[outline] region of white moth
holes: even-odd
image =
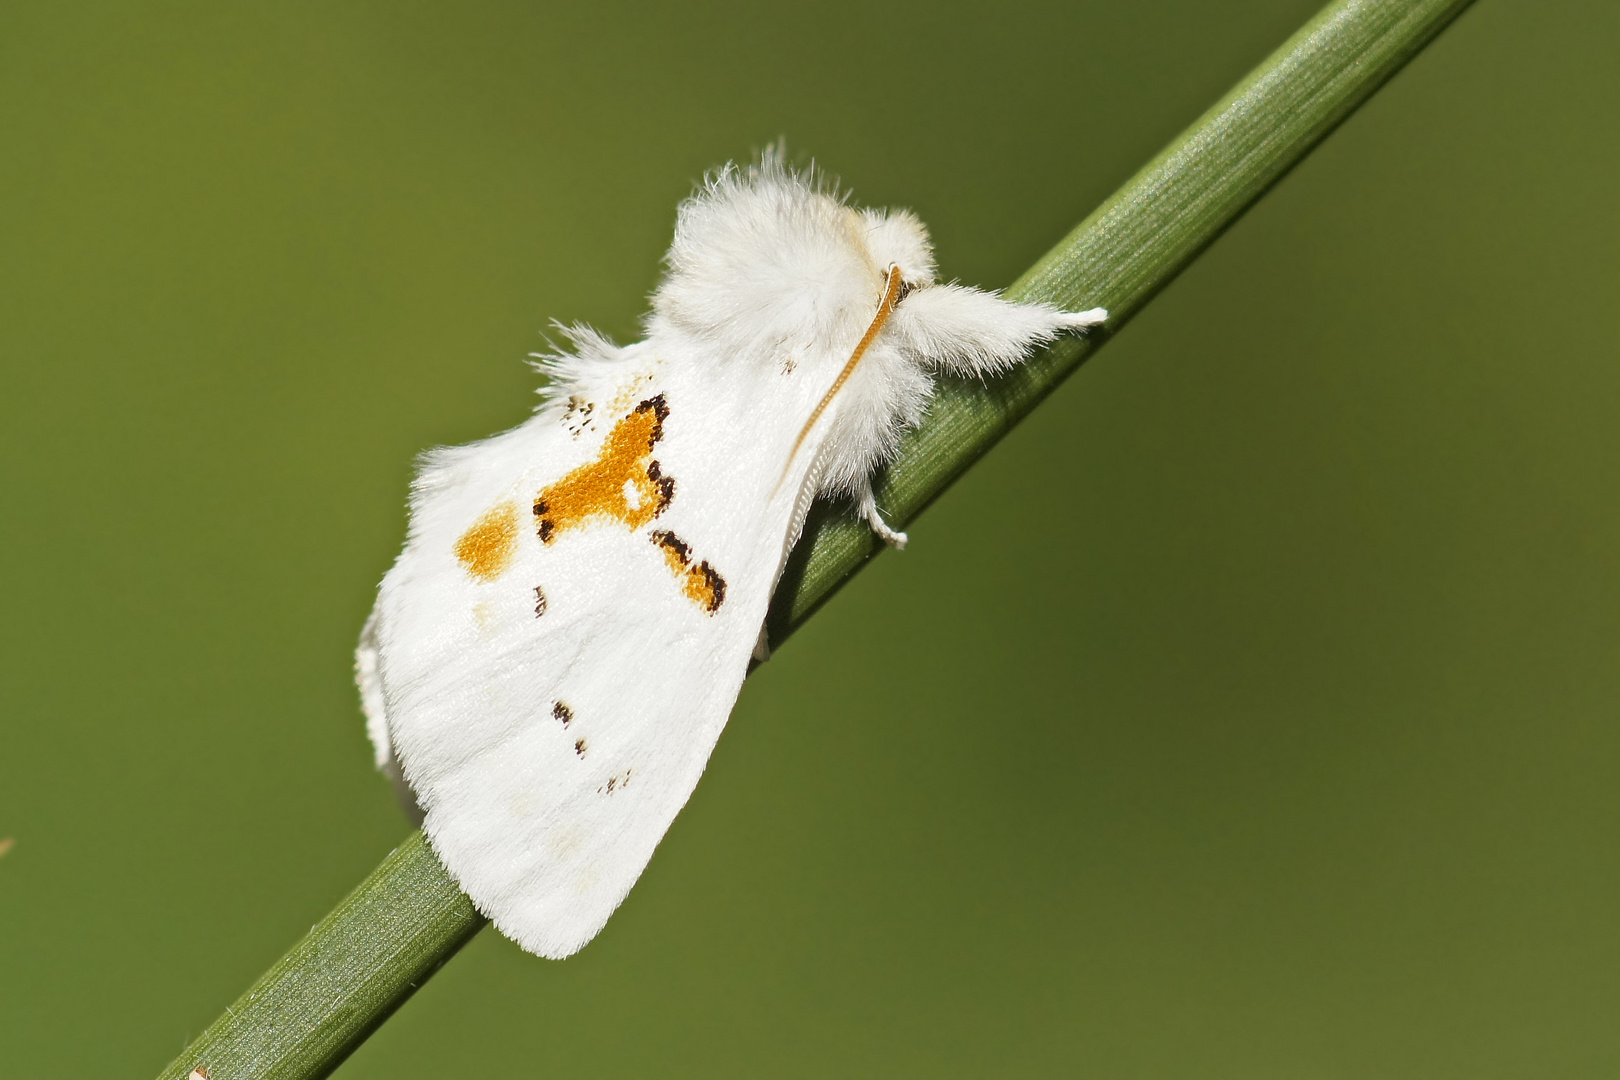
[[[1061,332],[1101,324],[1104,310],[1069,313],[937,280],[924,225],[908,211],[857,210],[768,153],[756,168],[723,168],[683,204],[643,341],[620,348],[582,325],[567,329],[573,354],[544,358],[544,402],[525,424],[484,441],[428,453],[413,487],[409,536],[363,631],[356,667],[379,766],[409,782],[434,850],[477,907],[526,950],[560,959],[584,947],[619,906],[698,781],[741,687],[780,571],[816,495],[849,495],[873,530],[896,547],[905,541],[878,516],[870,479],[927,407],[936,371],[985,375],[1006,369]]]

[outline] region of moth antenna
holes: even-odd
[[[898,266],[890,266],[884,294],[874,317],[846,363],[829,389],[816,406],[797,437],[773,493],[773,497],[778,492],[799,449],[821,415],[846,382],[894,310],[901,292],[901,272]]]

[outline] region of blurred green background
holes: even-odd
[[[1620,370],[1619,7],[1608,0],[1480,1],[913,528],[911,549],[882,557],[750,681],[704,781],[626,905],[584,954],[551,964],[486,931],[341,1069],[343,1078],[478,1076],[819,1076],[1380,1077],[1610,1076],[1620,1069]],[[377,581],[399,546],[412,455],[517,424],[535,401],[524,358],[554,316],[632,339],[679,201],[705,169],[784,137],[874,204],[910,205],[932,226],[946,274],[1004,285],[1308,17],[1315,0],[849,4],[173,3],[0,7],[0,834],[16,844],[0,861],[0,1078],[152,1075],[371,868],[408,829],[369,760],[350,678],[351,647]]]

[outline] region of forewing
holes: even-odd
[[[758,464],[757,442],[737,422],[719,423],[697,389],[649,378],[629,400],[597,404],[599,424],[578,430],[550,412],[509,433],[432,459],[418,484],[408,547],[383,583],[374,629],[388,733],[426,815],[425,830],[452,875],[504,933],[540,955],[566,957],[592,938],[628,892],[699,778],[737,694],[764,614],[794,505],[793,492],[774,498],[772,469]]]

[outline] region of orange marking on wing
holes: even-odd
[[[532,506],[540,539],[548,545],[561,533],[595,519],[616,520],[634,531],[658,516],[671,502],[675,487],[674,479],[663,475],[658,462],[650,456],[662,436],[662,424],[669,411],[662,394],[641,403],[612,427],[596,459],[580,466],[539,492]]]
[[[518,534],[518,509],[515,502],[508,500],[495,505],[458,539],[454,547],[454,554],[472,576],[482,581],[490,581],[500,576],[510,564],[515,553]]]
[[[688,570],[682,587],[686,596],[710,614],[716,612],[724,601],[726,587],[723,578],[707,561],[702,561],[699,565]]]
[[[701,608],[711,615],[719,609],[725,598],[726,584],[723,578],[706,559],[693,566],[690,547],[671,531],[660,530],[653,533],[650,540],[662,550],[669,568],[681,583],[683,593]]]

